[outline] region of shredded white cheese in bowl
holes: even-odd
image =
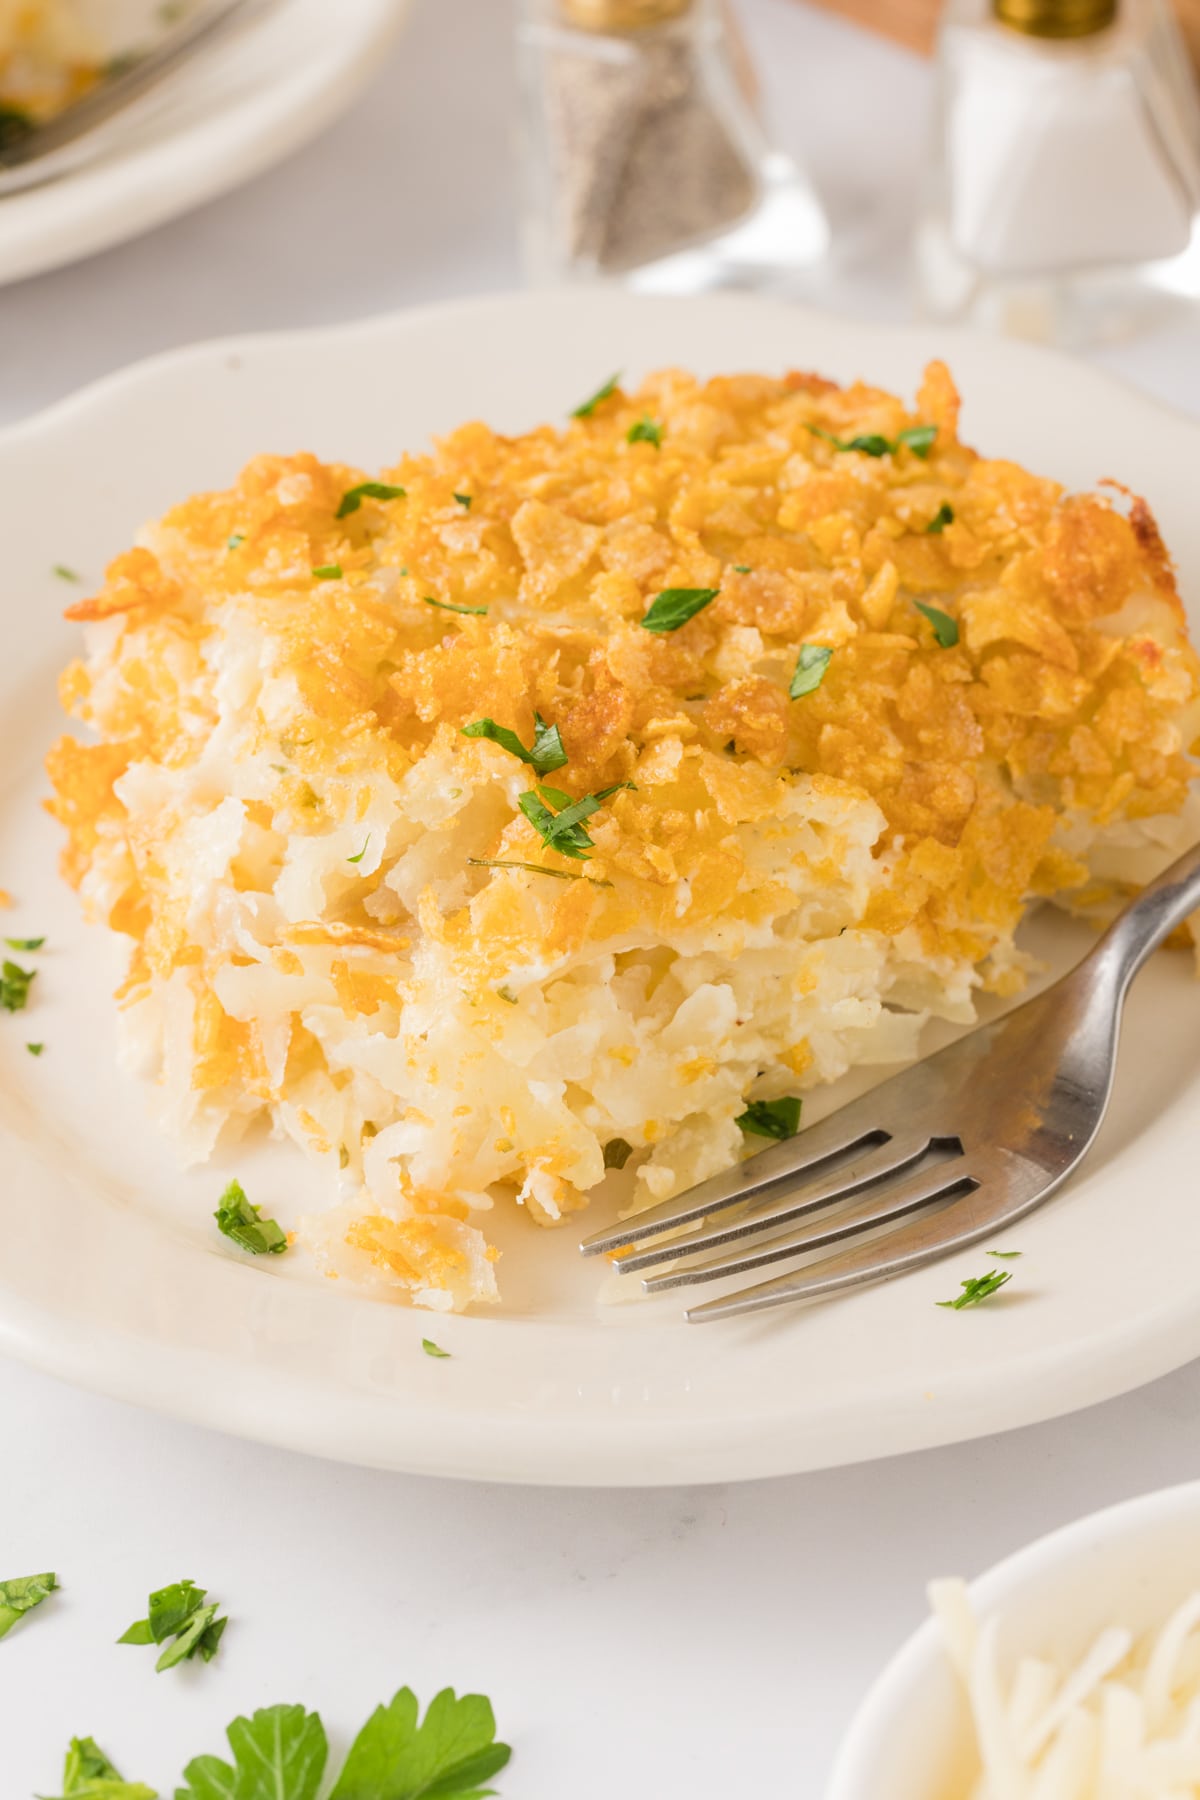
[[[1028,1546],[972,1583],[938,1580],[929,1588],[933,1615],[906,1643],[874,1684],[849,1727],[823,1800],[1200,1800],[1200,1481],[1147,1495],[1086,1517]]]

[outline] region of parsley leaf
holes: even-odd
[[[938,645],[942,648],[951,648],[959,643],[959,629],[957,621],[943,611],[925,602],[914,602],[917,609],[931,624]]]
[[[298,1705],[278,1705],[256,1711],[251,1718],[237,1717],[226,1729],[235,1767],[210,1754],[191,1760],[183,1772],[186,1786],[176,1790],[176,1800],[316,1800],[328,1754],[327,1737],[319,1715]]]
[[[346,491],[343,495],[335,514],[335,518],[342,519],[358,511],[364,498],[369,498],[384,501],[406,497],[406,491],[403,487],[386,484],[375,481],[366,481]]]
[[[627,443],[648,442],[658,449],[661,445],[663,430],[662,424],[645,415],[631,426],[626,435]]]
[[[40,1042],[36,1043],[29,1042],[25,1047],[28,1053],[36,1057],[40,1056],[44,1052],[45,1044]]]
[[[254,1254],[281,1254],[288,1248],[286,1235],[276,1221],[262,1218],[260,1209],[250,1203],[240,1183],[233,1179],[223,1193],[214,1216],[221,1232],[242,1248]]]
[[[530,766],[539,774],[546,774],[566,765],[568,759],[557,724],[549,726],[536,711],[534,717],[534,736],[532,748],[527,750],[516,733],[508,728],[498,725],[488,716],[461,727],[461,734],[471,738],[484,738],[494,742]]]
[[[633,1153],[633,1147],[623,1138],[617,1137],[605,1143],[603,1147],[603,1164],[605,1168],[623,1169]]]
[[[634,784],[625,781],[574,801],[559,789],[542,785],[536,792],[529,790],[518,796],[520,810],[538,832],[548,848],[578,860],[587,860],[593,841],[581,822],[595,813],[605,799],[621,789],[632,788]]]
[[[861,434],[845,440],[825,429],[809,423],[809,431],[831,443],[840,452],[859,452],[876,458],[895,453],[903,446],[907,446],[921,459],[927,458],[937,435],[937,428],[934,424],[905,428],[892,440],[880,434]]]
[[[438,1359],[450,1359],[451,1354],[443,1349],[432,1340],[428,1338],[422,1338],[422,1349],[427,1356]]]
[[[771,1101],[751,1101],[735,1122],[745,1133],[783,1140],[795,1135],[798,1130],[802,1104],[801,1097],[787,1096]]]
[[[797,699],[813,691],[821,685],[833,653],[831,648],[806,643],[801,647],[789,688],[789,697]]]
[[[482,1785],[506,1765],[512,1753],[507,1745],[495,1742],[495,1719],[489,1700],[476,1694],[457,1698],[452,1688],[441,1691],[430,1704],[423,1720],[418,1724],[418,1703],[411,1690],[403,1688],[386,1707],[378,1707],[356,1737],[328,1800],[423,1800],[480,1800],[489,1790]]]
[[[24,1615],[45,1600],[58,1585],[55,1573],[45,1573],[27,1577],[0,1580],[0,1638],[4,1637]]]
[[[227,550],[233,551],[239,548],[245,541],[245,534],[240,532],[235,532],[228,537],[227,542]]]
[[[578,419],[590,417],[599,405],[608,399],[616,392],[622,372],[618,371],[586,400],[572,411],[571,417]]]
[[[424,596],[423,603],[442,609],[451,611],[456,613],[480,616],[486,616],[489,610],[487,606],[476,607],[443,601],[430,596]]]
[[[156,1800],[155,1791],[144,1784],[126,1782],[93,1738],[71,1739],[64,1763],[62,1800]]]
[[[751,565],[733,565],[734,571],[740,574],[746,575],[753,572]]]
[[[343,575],[342,566],[338,563],[331,563],[313,567],[311,571],[314,578],[321,580],[328,580],[341,579]]]
[[[997,1259],[1006,1260],[1018,1259],[1022,1256],[1023,1252],[1004,1252],[996,1250],[988,1250],[987,1254],[992,1257]]]
[[[12,1012],[23,1010],[27,1004],[30,985],[36,977],[36,971],[25,970],[10,960],[4,960],[0,965],[0,1008]]]
[[[555,869],[525,861],[498,859],[484,859],[469,857],[467,861],[469,866],[515,870],[549,876],[555,879],[573,881],[588,881],[592,886],[612,888],[612,881],[588,877],[578,872]]]
[[[5,945],[14,950],[24,952],[35,952],[42,948],[46,941],[45,936],[21,939],[9,937],[4,939]]]
[[[453,495],[454,500],[461,505],[468,511],[471,507],[473,496],[465,493],[455,492]]]
[[[937,512],[924,529],[926,534],[941,534],[947,525],[953,522],[955,517],[953,507],[947,502],[942,502]]]
[[[206,1603],[206,1592],[188,1578],[149,1594],[147,1619],[134,1622],[119,1639],[117,1643],[137,1645],[166,1645],[156,1663],[156,1672],[162,1672],[199,1654],[206,1663],[216,1655],[227,1621],[217,1617],[219,1603]]]
[[[369,846],[371,833],[368,833],[361,850],[356,855],[346,857],[347,862],[354,864],[359,864],[363,859]]]
[[[705,588],[670,588],[662,591],[657,595],[641,621],[643,628],[658,633],[673,632],[681,627],[716,598],[721,590]]]
[[[967,1279],[960,1284],[964,1291],[954,1299],[935,1303],[940,1307],[958,1310],[982,1302],[1012,1279],[1012,1271],[992,1271],[982,1277]]]
[[[57,578],[73,584],[79,584],[82,580],[80,574],[70,567],[62,564],[55,564],[52,571]]]

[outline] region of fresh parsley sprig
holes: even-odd
[[[263,1219],[260,1209],[250,1203],[240,1183],[232,1179],[222,1195],[214,1217],[221,1232],[242,1248],[254,1254],[282,1254],[288,1247],[286,1234],[274,1219]]]
[[[375,481],[366,481],[348,490],[343,494],[335,515],[335,519],[343,519],[359,510],[365,498],[387,501],[406,497],[406,490],[401,486],[396,486]]]
[[[641,620],[642,627],[657,634],[676,631],[719,596],[720,588],[671,588],[660,591]]]
[[[187,1578],[148,1595],[148,1617],[133,1623],[117,1641],[122,1644],[141,1645],[165,1645],[156,1663],[156,1672],[162,1672],[198,1655],[207,1663],[216,1655],[228,1620],[218,1617],[219,1603],[206,1602],[206,1591]]]
[[[25,1615],[43,1602],[58,1587],[57,1576],[52,1572],[0,1581],[0,1638],[4,1637]]]
[[[467,857],[468,866],[513,870],[548,876],[562,881],[584,881],[593,886],[611,888],[613,883],[605,879],[586,876],[577,871],[555,869],[526,861]]]
[[[472,606],[440,600],[431,596],[423,596],[423,603],[440,609],[462,614],[478,616],[487,616],[489,610],[487,606]]]
[[[782,1141],[795,1135],[798,1131],[802,1105],[801,1097],[786,1096],[775,1100],[750,1102],[735,1122],[745,1133],[767,1137]]]
[[[626,441],[631,444],[646,442],[660,449],[664,427],[648,415],[644,415],[632,424],[626,434]]]
[[[616,392],[621,376],[621,371],[617,371],[590,396],[572,411],[571,418],[582,419],[591,417],[599,406]]]
[[[796,700],[813,691],[821,685],[833,655],[832,648],[804,643],[801,647],[789,688],[789,697]]]
[[[43,935],[38,937],[26,938],[5,937],[4,942],[8,948],[21,952],[35,952],[41,949],[47,941]]]
[[[1012,1279],[1012,1270],[989,1271],[985,1276],[967,1279],[961,1283],[962,1293],[953,1299],[936,1303],[939,1307],[960,1310],[986,1300]]]
[[[522,812],[542,838],[547,847],[565,856],[588,861],[593,842],[582,822],[598,810],[603,801],[622,789],[633,789],[634,783],[622,782],[576,800],[560,790],[542,785],[519,795],[518,803]]]
[[[927,459],[936,438],[938,428],[934,425],[923,425],[905,428],[892,440],[881,434],[870,433],[843,438],[810,422],[807,430],[831,443],[838,452],[858,452],[876,458],[897,453],[902,446],[906,446],[921,459]]]
[[[499,725],[488,716],[461,727],[461,734],[471,738],[483,738],[496,743],[534,769],[537,774],[544,775],[566,765],[568,760],[558,724],[549,725],[535,710],[534,717],[534,734],[532,747],[527,750],[515,731]]]
[[[603,1147],[603,1166],[607,1169],[623,1169],[633,1153],[633,1146],[625,1139],[617,1137],[606,1142]]]
[[[933,517],[924,528],[926,534],[933,534],[940,535],[950,523],[954,522],[955,515],[954,510],[950,503],[943,501]]]

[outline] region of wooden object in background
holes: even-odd
[[[922,54],[929,54],[932,50],[940,8],[939,0],[816,0],[825,8],[886,36]],[[1193,64],[1200,70],[1200,0],[1173,0],[1177,16],[1190,52]]]

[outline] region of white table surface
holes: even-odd
[[[500,1787],[513,1800],[722,1800],[762,1792],[818,1800],[841,1733],[870,1678],[923,1612],[923,1584],[933,1573],[977,1571],[1033,1536],[1106,1502],[1200,1474],[1200,1363],[1138,1393],[1069,1419],[961,1447],[790,1480],[698,1491],[565,1492],[458,1485],[325,1465],[177,1425],[0,1364],[0,1576],[55,1567],[65,1591],[0,1646],[0,1714],[4,1800],[53,1791],[68,1736],[92,1732],[129,1776],[170,1789],[186,1757],[220,1747],[223,1724],[238,1711],[286,1699],[321,1708],[334,1738],[345,1738],[377,1700],[407,1681],[425,1699],[444,1683],[489,1693],[517,1757]],[[516,283],[509,10],[500,0],[424,0],[411,31],[353,114],[303,154],[234,195],[88,263],[0,292],[0,419],[21,417],[126,361],[200,336],[329,321]],[[916,60],[787,0],[743,0],[781,137],[808,158],[836,223],[839,257],[811,286],[815,298],[870,317],[906,314],[904,260],[929,94],[928,71]],[[218,1662],[156,1678],[147,1653],[113,1645],[150,1588],[186,1574],[213,1587],[234,1618]],[[1103,359],[1151,391],[1200,414],[1200,324],[1186,318]]]

